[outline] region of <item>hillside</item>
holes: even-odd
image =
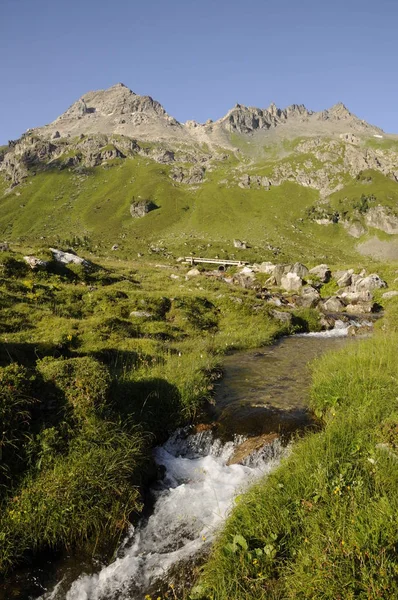
[[[0,150],[0,236],[8,241],[31,243],[39,238],[45,245],[84,245],[87,250],[104,255],[116,244],[120,256],[157,254],[168,257],[194,253],[234,257],[243,252],[234,247],[233,239],[244,240],[252,250],[245,250],[244,256],[289,257],[293,255],[302,260],[322,258],[337,261],[357,257],[359,251],[376,256],[386,253],[397,259],[398,209],[398,138],[360,120],[341,104],[321,112],[313,112],[299,104],[280,110],[273,103],[267,110],[237,105],[218,121],[199,124],[192,121],[182,124],[167,114],[161,104],[148,96],[139,96],[120,83],[108,89],[86,94],[51,124],[28,132]],[[154,209],[139,219],[131,205],[144,200],[151,202]]]

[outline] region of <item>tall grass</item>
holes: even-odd
[[[321,358],[314,366],[311,405],[323,427],[322,431],[309,435],[296,443],[292,452],[279,469],[244,495],[234,509],[213,551],[194,596],[220,600],[317,598],[321,599],[398,598],[398,560],[397,551],[398,529],[398,455],[395,451],[398,435],[398,334],[385,333]],[[230,546],[237,535],[244,538],[245,544]]]

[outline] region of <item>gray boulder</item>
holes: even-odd
[[[233,242],[234,247],[238,249],[247,249],[247,243],[238,239],[234,239]]]
[[[382,288],[387,287],[387,283],[381,279],[379,275],[374,273],[366,277],[358,279],[355,283],[355,291],[368,291]]]
[[[287,274],[282,276],[280,286],[288,292],[300,291],[302,287],[303,283],[301,277],[297,274],[292,272],[288,272]]]
[[[345,309],[345,313],[346,312],[350,314],[368,314],[373,312],[375,307],[374,303],[372,302],[360,302],[362,303],[352,304],[348,304]]]
[[[259,265],[258,270],[260,273],[271,274],[269,275],[273,274],[274,270],[275,270],[276,266],[270,262],[264,262]]]
[[[311,286],[308,286],[303,288],[301,296],[298,297],[296,301],[297,306],[305,308],[315,308],[318,304],[320,300],[320,294],[316,289]]]
[[[200,276],[201,274],[201,272],[195,267],[188,271],[186,275],[187,278]]]
[[[326,283],[330,280],[331,276],[331,272],[329,268],[326,264],[320,264],[311,269],[310,268],[309,274],[313,275],[319,278],[319,279],[322,283]]]
[[[392,291],[386,292],[382,294],[382,298],[385,299],[390,299],[390,298],[398,296],[398,291],[394,290]]]
[[[350,286],[352,282],[352,277],[354,273],[353,269],[349,269],[351,270],[339,271],[334,274],[335,278],[339,287],[342,288]]]
[[[139,218],[143,217],[150,212],[158,208],[159,208],[153,201],[149,200],[140,200],[132,203],[130,207],[130,213],[133,218]]]
[[[336,296],[332,296],[332,297],[322,303],[321,308],[323,312],[331,313],[342,312],[345,310],[345,306],[343,302]]]
[[[89,261],[86,260],[70,252],[64,252],[53,248],[49,248],[52,254],[55,261],[62,264],[74,264],[86,266],[86,267],[90,265]]]
[[[358,292],[353,292],[349,291],[347,292],[342,292],[340,298],[347,304],[356,304],[364,302],[368,302],[372,301],[373,296],[370,290],[363,290]]]

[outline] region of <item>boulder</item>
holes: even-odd
[[[5,252],[9,251],[9,247],[8,243],[4,242],[2,243],[0,243],[0,252]]]
[[[350,286],[352,282],[352,277],[354,273],[353,269],[349,269],[351,270],[340,271],[336,272],[334,276],[337,283],[340,288],[342,288]]]
[[[288,272],[287,274],[282,276],[280,286],[285,290],[289,292],[300,291],[302,287],[303,283],[301,277],[297,274],[293,272]]]
[[[291,272],[297,275],[302,279],[305,279],[308,275],[309,271],[307,267],[306,266],[298,262],[294,264],[292,270],[291,268]]]
[[[340,298],[347,304],[357,304],[363,302],[368,302],[372,301],[373,295],[369,290],[364,290],[357,292],[351,292],[349,291],[341,293]]]
[[[247,243],[238,239],[234,239],[233,242],[234,247],[238,249],[247,249]]]
[[[292,273],[298,275],[302,279],[306,277],[309,272],[307,268],[299,262],[294,264],[280,264],[275,266],[272,272],[272,274],[275,279],[277,285],[280,286],[282,278],[285,274]]]
[[[345,309],[345,313],[346,312],[350,314],[368,314],[374,312],[375,306],[374,302],[369,301],[371,302],[363,302],[355,304],[348,304]]]
[[[117,251],[119,248],[118,244],[114,244],[111,248],[112,251]]]
[[[62,264],[74,264],[86,266],[90,266],[90,262],[70,252],[66,252],[53,248],[49,248],[52,254],[55,261]]]
[[[48,262],[31,255],[27,255],[29,256],[24,256],[23,258],[27,264],[31,267],[32,270],[38,270],[47,268]]]
[[[149,200],[139,200],[141,201],[136,201],[131,204],[130,209],[130,213],[133,218],[139,218],[143,217],[150,212],[158,208],[159,208],[153,201]]]
[[[387,283],[381,279],[379,275],[374,273],[366,277],[361,278],[355,282],[355,291],[360,291],[365,290],[367,291],[387,287]]]
[[[274,270],[275,270],[276,266],[270,262],[264,262],[259,265],[258,270],[261,273],[269,274],[269,275],[273,274]]]
[[[322,283],[326,283],[330,280],[331,276],[331,272],[329,268],[326,264],[320,264],[309,270],[309,274],[314,275],[319,278],[319,279]]]
[[[130,314],[131,317],[140,318],[149,318],[153,316],[152,313],[151,313],[147,311],[132,311]]]
[[[311,286],[308,286],[304,288],[303,287],[301,296],[298,297],[296,301],[296,305],[300,307],[307,308],[315,308],[320,300],[320,294],[316,289]]]
[[[61,133],[57,130],[58,131],[55,131],[51,137],[51,139],[57,139],[61,137],[60,134]]]
[[[385,299],[389,299],[393,297],[398,296],[398,291],[393,290],[393,291],[386,292],[382,294],[382,298]]]
[[[186,275],[187,278],[200,276],[201,274],[201,272],[195,267],[188,271]]]
[[[322,303],[321,308],[323,312],[332,313],[341,312],[345,310],[345,306],[343,302],[336,296],[333,296],[328,299]]]

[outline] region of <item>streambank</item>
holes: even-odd
[[[192,435],[180,433],[174,435],[161,447],[155,448],[155,458],[163,474],[152,488],[154,501],[152,513],[140,522],[135,529],[131,528],[119,549],[116,560],[107,565],[94,564],[83,566],[74,556],[57,564],[51,576],[37,583],[48,590],[29,597],[50,600],[107,600],[123,598],[141,600],[145,595],[157,592],[157,579],[167,579],[167,570],[181,562],[208,551],[216,533],[234,504],[234,499],[251,484],[273,470],[288,450],[276,437],[242,457],[239,464],[231,464],[231,459],[248,437],[258,436],[258,423],[272,422],[266,427],[279,433],[289,421],[295,430],[302,428],[309,420],[306,404],[309,379],[306,366],[313,358],[330,349],[341,347],[346,341],[344,330],[334,334],[327,333],[310,336],[284,338],[270,348],[233,354],[225,358],[225,375],[216,392],[214,417],[221,429],[207,430]],[[242,419],[252,411],[258,410],[255,419]],[[297,361],[298,365],[294,375],[292,367]]]

